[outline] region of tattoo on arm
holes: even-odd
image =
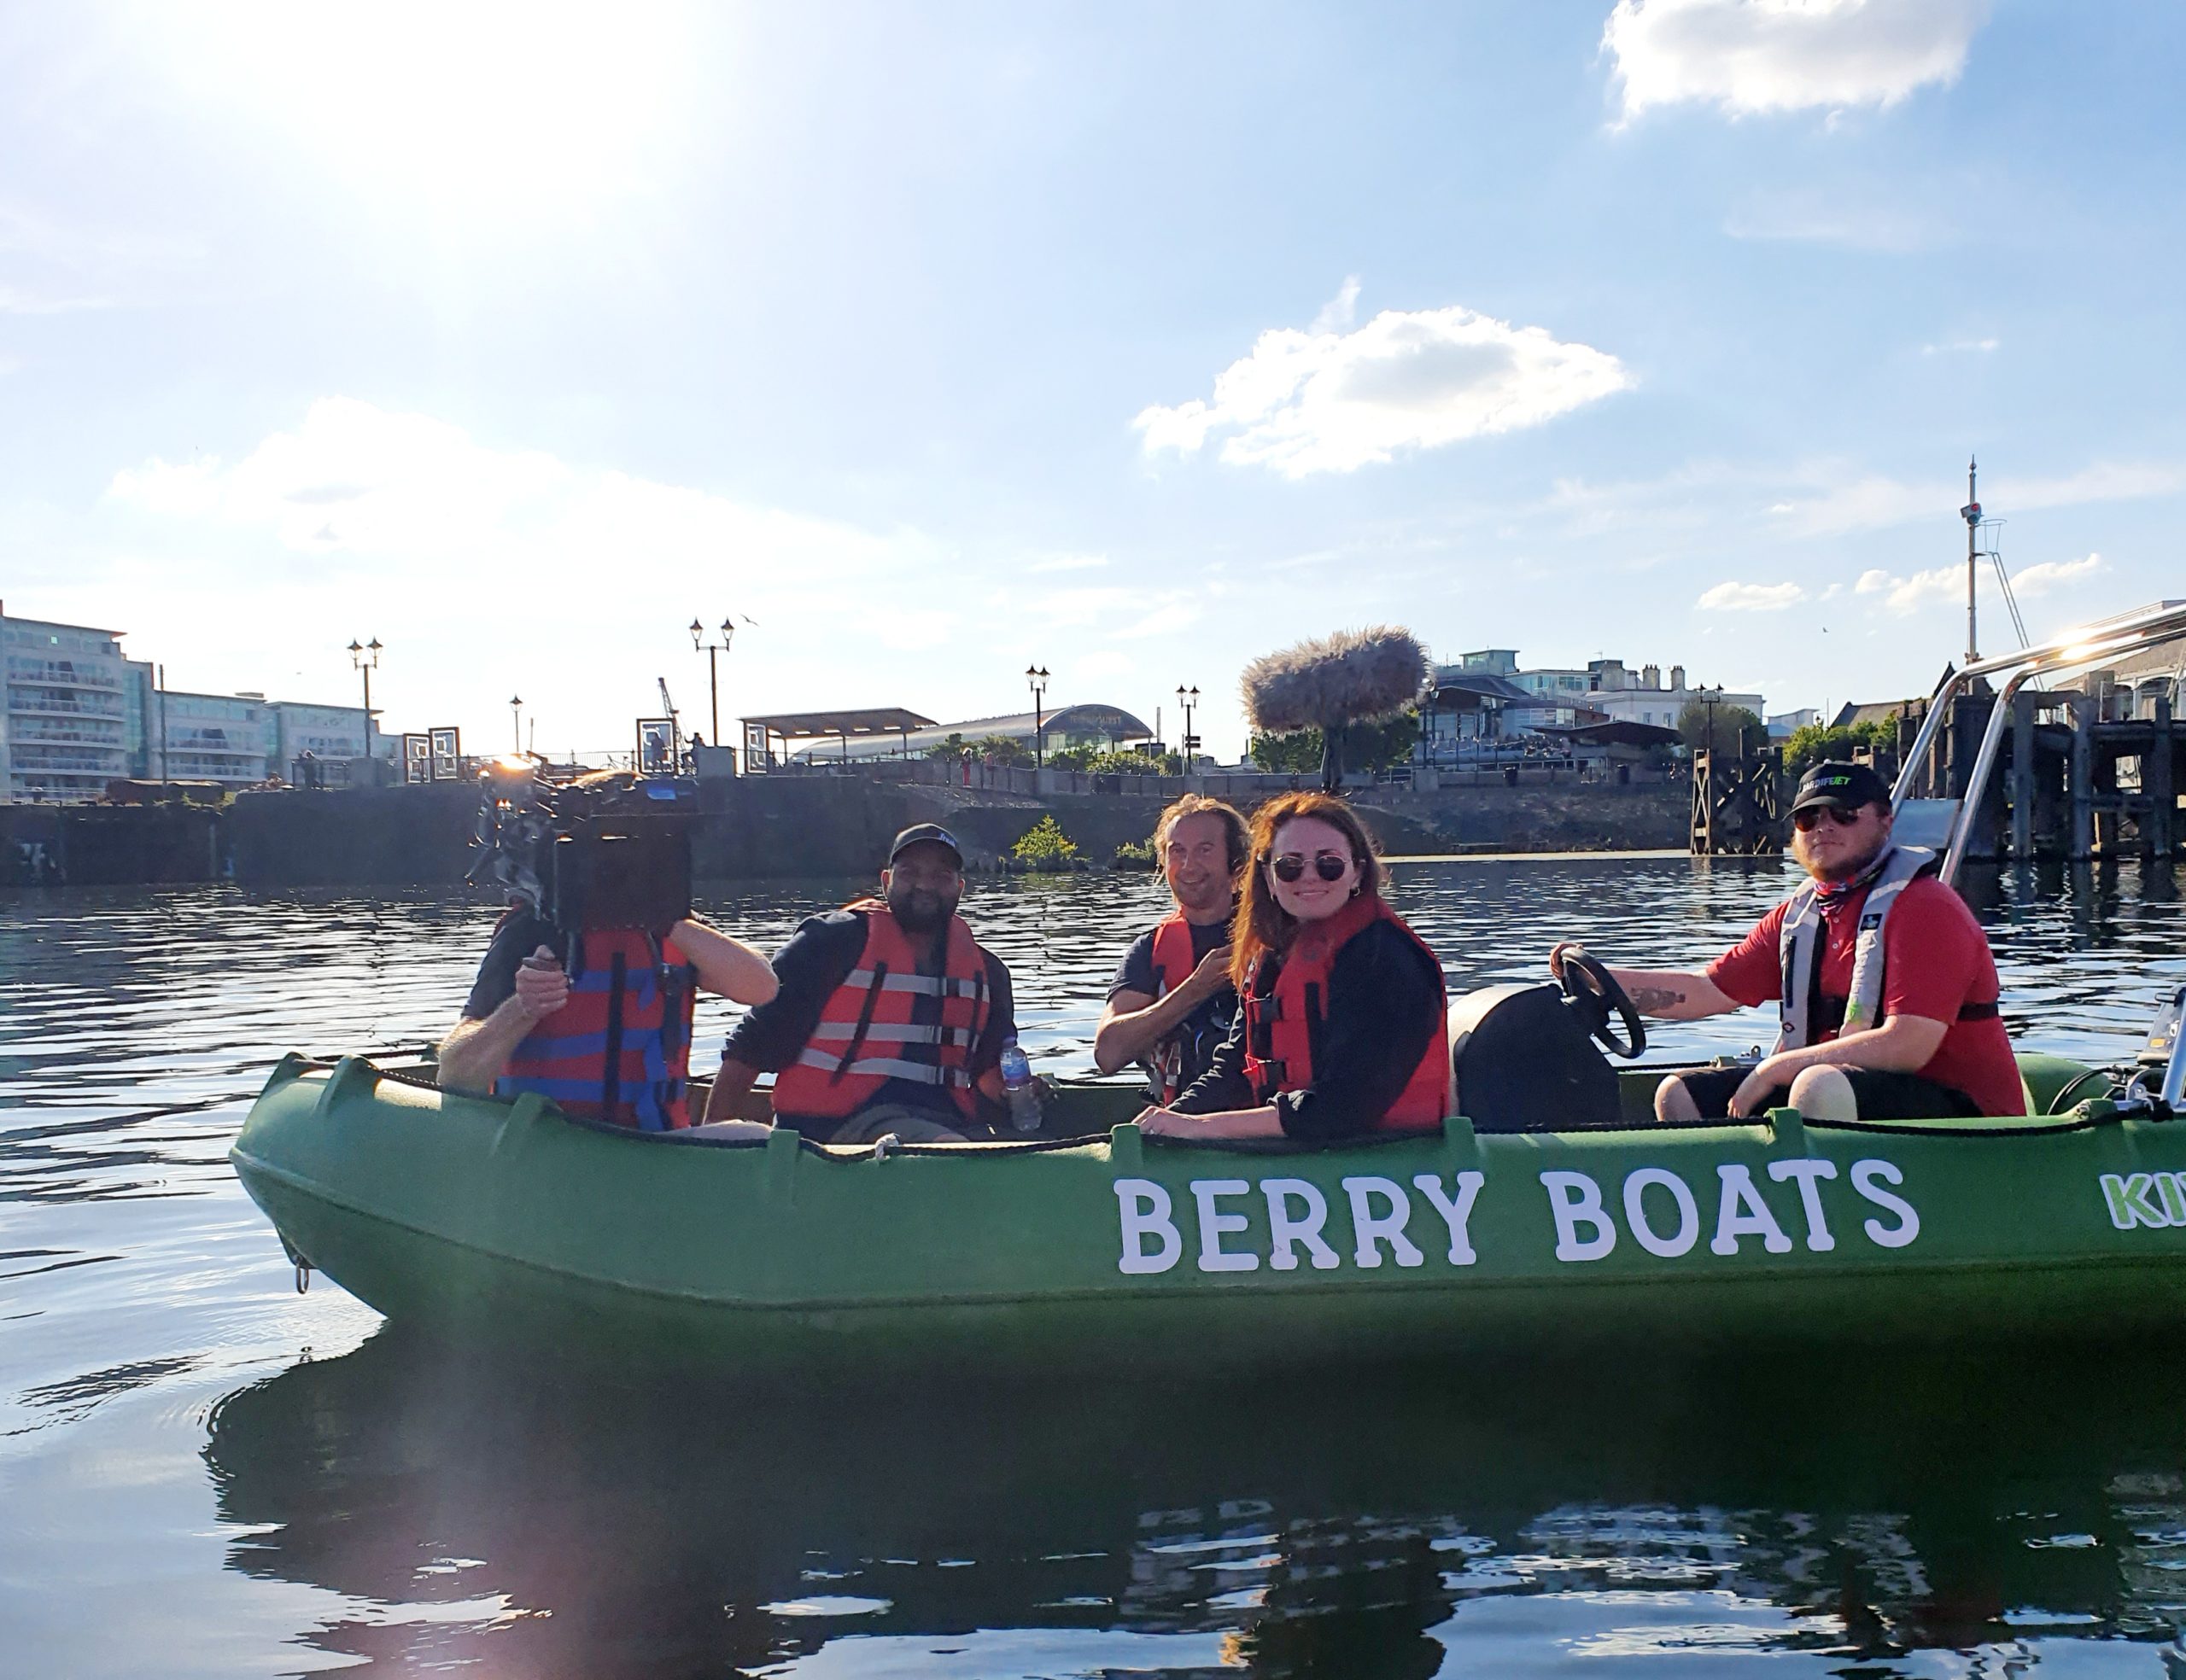
[[[1657,1014],[1685,1002],[1686,995],[1682,988],[1641,987],[1633,989],[1630,995],[1634,1007],[1643,1013]]]

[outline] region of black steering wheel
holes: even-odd
[[[1647,1039],[1641,1018],[1626,992],[1607,968],[1581,950],[1571,949],[1564,953],[1560,985],[1567,1005],[1577,1010],[1591,1037],[1622,1059],[1634,1059],[1645,1052]],[[1622,1020],[1626,1034],[1620,1039],[1612,1026],[1612,1014]]]

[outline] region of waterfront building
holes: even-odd
[[[891,708],[832,713],[785,714],[743,718],[748,767],[757,773],[780,762],[817,765],[880,759],[922,758],[955,738],[966,745],[999,737],[1017,743],[1030,755],[1037,735],[1048,753],[1086,745],[1107,750],[1154,738],[1154,732],[1143,720],[1119,706],[1090,703],[938,724],[903,709]]]
[[[72,802],[96,797],[112,779],[133,772],[132,678],[120,649],[119,632],[6,615],[0,610],[0,660],[4,660],[5,705],[0,712],[0,796],[13,802],[46,801]]]
[[[1686,707],[1710,702],[1720,708],[1743,707],[1760,715],[1764,703],[1762,695],[1689,686],[1683,665],[1670,666],[1666,681],[1663,668],[1651,662],[1633,672],[1618,658],[1595,659],[1582,668],[1523,668],[1515,649],[1488,648],[1464,652],[1456,662],[1435,666],[1434,699],[1423,714],[1419,761],[1433,763],[1535,750],[1552,745],[1562,752],[1572,730],[1619,724],[1675,731]]]
[[[387,744],[371,737],[362,708],[266,700],[263,693],[213,694],[158,688],[154,663],[125,657],[119,631],[5,615],[0,610],[0,678],[4,678],[4,704],[0,704],[0,799],[13,802],[79,802],[101,797],[112,780],[131,779],[216,781],[233,789],[295,775],[295,763],[308,750],[326,786],[347,783],[349,761]]]
[[[1820,710],[1815,708],[1806,708],[1786,713],[1769,715],[1765,720],[1770,738],[1774,741],[1786,740],[1798,729],[1816,725],[1820,720]]]

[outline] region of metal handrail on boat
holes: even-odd
[[[1953,883],[1963,860],[2017,691],[2031,679],[2078,672],[2186,634],[2186,601],[2159,602],[2078,627],[2049,642],[1973,663],[1947,676],[1930,698],[1926,715],[1900,770],[1891,796],[1894,815],[1906,804],[1920,771],[1933,750],[1951,702],[1977,678],[2008,674],[1988,720],[1964,792],[1951,819],[1942,878]]]

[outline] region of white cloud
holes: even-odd
[[[1262,333],[1251,353],[1217,376],[1212,400],[1148,407],[1134,420],[1148,452],[1195,453],[1217,432],[1225,433],[1221,458],[1236,464],[1266,464],[1291,478],[1389,461],[1400,450],[1442,446],[1468,438],[1530,427],[1629,387],[1634,380],[1616,357],[1583,344],[1561,342],[1539,327],[1517,327],[1458,306],[1418,312],[1384,312],[1356,330],[1276,329]]]
[[[1349,331],[1356,324],[1356,307],[1361,288],[1359,276],[1347,276],[1336,295],[1318,313],[1309,330],[1318,333]]]
[[[1695,605],[1705,611],[1774,611],[1786,609],[1805,598],[1806,592],[1797,583],[1762,584],[1728,580],[1713,586],[1699,596]]]
[[[1973,340],[1964,340],[1923,344],[1920,353],[1925,357],[1960,353],[1991,353],[1999,347],[2000,341],[1994,336]]]
[[[1866,595],[1882,594],[1887,609],[1897,612],[1908,611],[1935,600],[1964,600],[1965,573],[1962,563],[1949,565],[1899,577],[1877,568],[1862,572],[1855,586],[1856,593]]]
[[[1779,188],[1745,201],[1727,216],[1722,230],[1733,239],[1838,245],[1857,250],[1900,254],[1932,248],[1955,238],[1955,230],[1931,198],[1909,207],[1871,194],[1826,194]]]
[[[2037,596],[2107,569],[2100,554],[2093,551],[2080,558],[2068,561],[2037,563],[2021,570],[2012,580],[2014,592],[2019,595]]]
[[[1953,85],[1962,72],[1972,38],[1989,16],[1989,0],[1619,0],[1604,28],[1602,44],[1616,59],[1625,118],[1655,106],[1694,101],[1715,105],[1733,116],[1774,111],[1894,104],[1925,85]]]
[[[1800,476],[1809,483],[1827,485],[1815,495],[1784,497],[1770,505],[1769,512],[1795,536],[1828,536],[1880,528],[1924,519],[1952,518],[1964,498],[1965,481],[1955,473],[1914,484],[1874,474],[1850,477],[1824,464],[1804,469]],[[1999,513],[2170,495],[2186,487],[2186,467],[2163,463],[2096,463],[2065,476],[2022,479],[2001,476],[1983,481],[1984,504]]]
[[[1058,554],[1027,563],[1022,569],[1028,575],[1043,575],[1106,568],[1111,563],[1106,555],[1080,554]]]

